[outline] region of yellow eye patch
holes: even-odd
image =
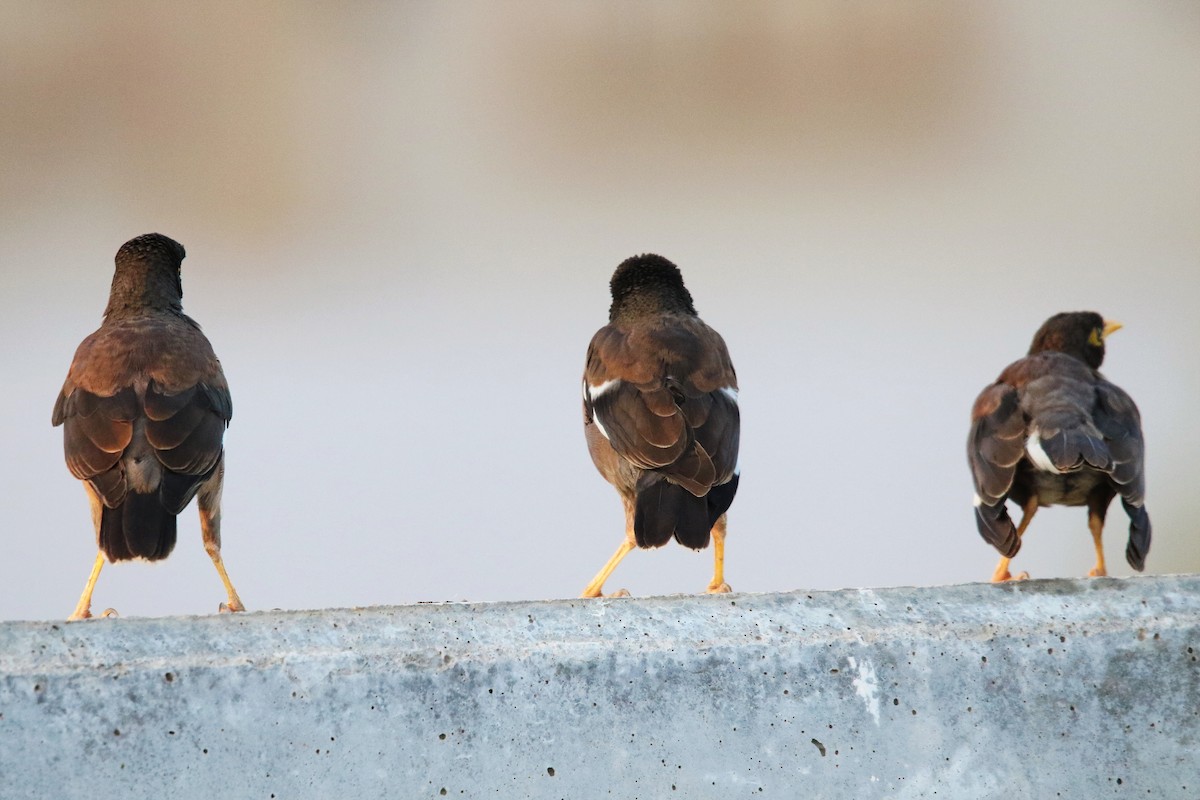
[[[1103,331],[1099,328],[1094,328],[1091,332],[1088,338],[1088,344],[1098,347],[1103,346]]]

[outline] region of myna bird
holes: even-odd
[[[1027,356],[1009,365],[975,401],[968,444],[968,456],[976,489],[975,516],[979,533],[1003,555],[991,580],[1010,580],[1009,561],[1020,549],[1022,536],[1040,505],[1088,506],[1088,523],[1096,553],[1096,563],[1089,576],[1106,576],[1102,542],[1103,525],[1109,504],[1118,494],[1130,521],[1126,558],[1133,570],[1142,571],[1151,543],[1151,523],[1144,505],[1144,444],[1139,411],[1128,394],[1098,373],[1105,354],[1105,338],[1122,326],[1090,311],[1055,314],[1037,331]],[[1024,510],[1021,522],[1015,526],[1005,505],[1009,498]]]
[[[220,553],[220,507],[223,478],[223,434],[232,415],[231,396],[221,365],[198,324],[183,313],[180,269],[185,253],[183,246],[161,234],[145,234],[127,242],[118,250],[110,296],[101,327],[80,343],[53,411],[53,426],[63,425],[66,463],[73,476],[83,481],[90,501],[99,551],[89,578],[71,620],[90,618],[91,595],[106,557],[111,562],[141,558],[153,562],[167,557],[176,543],[176,516],[196,496],[204,545],[226,588],[228,599],[221,611],[245,610],[224,568]]]
[[[739,408],[736,376],[723,338],[699,318],[676,265],[657,255],[648,254],[624,260],[611,278],[612,301],[608,323],[595,334],[589,346],[582,388],[585,436],[590,454],[600,474],[618,490],[625,510],[625,539],[618,550],[582,592],[582,597],[600,597],[606,578],[634,547],[648,548],[666,545],[672,539],[697,550],[707,547],[711,533],[714,544],[714,575],[707,592],[729,592],[724,576],[725,516],[738,487]]]

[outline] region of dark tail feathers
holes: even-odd
[[[1130,566],[1135,570],[1140,572],[1144,569],[1146,557],[1149,553],[1151,541],[1151,523],[1147,512],[1144,506],[1134,507],[1122,499],[1123,507],[1130,518],[1129,537],[1126,550],[1126,559]]]
[[[664,546],[674,537],[683,546],[699,550],[708,546],[712,527],[731,505],[737,490],[739,475],[734,475],[729,482],[713,487],[704,497],[697,497],[684,488],[669,481],[659,474],[648,472],[640,478],[637,490],[634,524],[637,545],[643,548]]]
[[[711,526],[708,521],[706,497],[697,497],[685,489],[668,481],[658,474],[648,473],[639,482],[636,499],[634,525],[636,541],[640,548],[657,547],[667,544],[672,536],[685,546],[695,549],[702,549],[708,545]]]
[[[99,541],[100,547],[111,562],[136,558],[143,558],[153,561],[167,557],[176,543],[176,516],[162,506],[157,492],[150,494],[140,494],[132,491],[127,493],[124,503],[115,508],[103,507]]]
[[[1005,502],[1002,500],[993,507],[981,502],[975,506],[975,516],[978,530],[983,539],[993,546],[1006,558],[1013,558],[1020,549],[1021,543],[1016,527],[1009,514]]]

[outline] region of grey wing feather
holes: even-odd
[[[1140,506],[1144,499],[1145,484],[1144,477],[1144,442],[1139,412],[1132,398],[1120,388],[1105,380],[1100,380],[1095,391],[1097,400],[1093,420],[1097,428],[1102,432],[1113,458],[1111,476],[1124,500],[1134,506]]]

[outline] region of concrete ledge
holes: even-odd
[[[0,624],[0,795],[5,798],[420,797],[578,798],[751,797],[868,798],[885,797],[1200,798],[1200,576],[757,595],[420,606],[182,618]]]

